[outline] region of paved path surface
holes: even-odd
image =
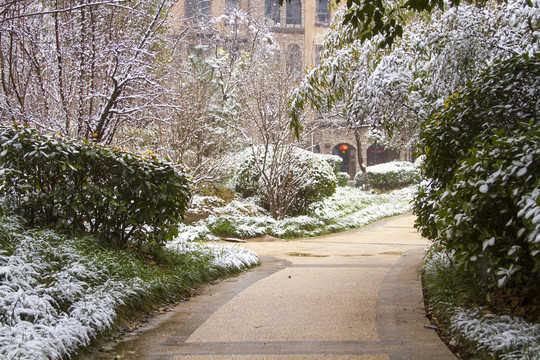
[[[376,360],[383,359],[442,360],[455,358],[433,330],[424,328],[429,322],[425,315],[420,283],[417,272],[421,256],[428,241],[421,238],[412,227],[413,219],[412,215],[404,215],[378,222],[364,228],[334,235],[302,240],[270,242],[253,242],[244,245],[262,256],[262,267],[206,288],[201,295],[179,305],[171,312],[153,319],[144,333],[119,344],[112,350],[97,355],[96,359],[184,359],[351,359]]]

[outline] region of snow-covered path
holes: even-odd
[[[118,345],[111,351],[97,354],[96,358],[149,359],[394,359],[456,359],[432,330],[423,327],[429,323],[424,313],[422,295],[417,270],[426,240],[421,238],[412,227],[413,216],[405,215],[381,221],[363,228],[329,236],[291,241],[251,242],[244,245],[262,256],[263,265],[259,268],[205,289],[202,295],[177,306],[174,311],[154,319],[143,333]]]

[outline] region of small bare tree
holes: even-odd
[[[45,2],[38,0],[9,2],[0,8],[0,110],[3,120],[11,119],[27,123],[42,129],[68,136],[108,143],[112,142],[119,129],[125,125],[140,127],[158,119],[166,119],[164,109],[174,106],[174,98],[161,80],[168,61],[166,35],[169,25],[168,14],[175,0],[89,1],[54,0]]]
[[[294,84],[292,75],[275,57],[265,59],[257,64],[260,75],[256,78],[249,79],[244,85],[243,90],[246,94],[243,106],[246,116],[254,126],[253,143],[254,166],[258,175],[259,183],[265,195],[265,200],[273,218],[282,218],[287,215],[297,199],[297,195],[308,180],[311,168],[298,166],[298,158],[297,147],[301,140],[296,138],[294,132],[290,127],[290,120],[288,114],[288,96]],[[301,135],[308,136],[307,131]]]
[[[277,47],[269,27],[264,22],[238,9],[234,9],[219,18],[185,22],[182,35],[188,39],[180,43],[174,56],[173,70],[167,80],[176,93],[181,95],[177,102],[177,108],[171,110],[170,122],[157,124],[154,137],[149,140],[157,143],[158,152],[176,161],[182,160],[190,169],[195,185],[218,180],[231,171],[232,153],[238,152],[251,144],[250,119],[245,115],[244,105],[253,97],[251,93],[243,90],[247,81],[261,76],[258,63],[274,56]]]

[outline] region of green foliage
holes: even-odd
[[[345,187],[343,186],[347,186],[350,179],[350,175],[344,172],[339,172],[336,174],[338,182],[338,186]]]
[[[456,171],[453,181],[440,196],[438,225],[440,230],[439,238],[448,248],[456,250],[456,258],[492,286],[506,287],[510,289],[520,288],[522,292],[540,294],[540,285],[538,281],[540,274],[540,238],[538,231],[540,224],[540,203],[538,193],[540,186],[540,124],[523,123],[520,129],[509,137],[502,129],[496,132],[490,139],[479,142],[470,151],[470,156],[464,160]]]
[[[538,119],[538,112],[540,92],[540,54],[536,54],[531,57],[526,56],[519,56],[493,66],[462,91],[455,94],[446,101],[445,107],[441,112],[436,114],[423,126],[420,141],[420,147],[427,157],[424,166],[426,175],[430,178],[439,180],[444,187],[452,178],[459,162],[468,156],[468,152],[474,145],[478,141],[489,138],[495,130],[502,129],[508,134],[519,128],[522,122],[527,122],[531,119]]]
[[[145,243],[162,244],[177,233],[177,225],[184,213],[190,196],[187,179],[182,170],[152,155],[146,156],[129,153],[117,148],[111,148],[85,142],[74,141],[39,135],[35,130],[20,126],[0,128],[1,193],[7,197],[14,212],[26,219],[31,227],[51,226],[74,232],[88,232],[113,245],[123,248],[130,242],[140,245]]]
[[[396,39],[403,35],[403,23],[402,10],[412,10],[418,12],[426,11],[429,12],[436,8],[444,9],[445,2],[442,0],[408,0],[400,7],[398,2],[393,4],[379,0],[346,0],[348,11],[344,19],[344,24],[350,24],[361,31],[361,40],[371,39],[380,34],[383,38],[379,44],[380,49],[392,45]],[[450,6],[459,6],[460,0],[450,0]],[[338,4],[342,0],[336,0]]]
[[[360,38],[363,40],[371,39],[379,35],[383,38],[379,44],[380,49],[392,45],[396,39],[403,35],[403,10],[410,10],[418,12],[426,11],[429,12],[436,8],[444,9],[445,3],[443,0],[408,0],[402,6],[400,2],[390,2],[379,0],[343,0],[346,4],[347,8],[347,13],[342,21],[345,25],[350,24],[360,32]],[[462,0],[450,0],[449,4],[456,7]],[[282,6],[285,1],[290,2],[290,0],[278,0]],[[335,0],[338,5],[342,0]]]
[[[386,191],[406,187],[420,182],[420,173],[418,168],[413,164],[409,162],[398,162],[394,162],[367,167],[367,172],[371,188]],[[356,186],[364,186],[364,176],[362,172],[358,172],[355,177]]]
[[[501,289],[530,297],[539,296],[540,288],[537,280],[540,268],[538,257],[540,253],[540,207],[538,191],[540,184],[540,127],[539,123],[540,89],[540,55],[530,56],[521,56],[495,65],[461,92],[448,99],[445,108],[426,123],[421,134],[421,148],[426,157],[423,170],[431,182],[420,190],[415,201],[414,211],[417,216],[417,226],[425,237],[438,240],[449,249],[456,251],[456,257],[463,269],[470,270],[491,290]]]
[[[428,250],[424,258],[423,266],[421,270],[423,285],[426,297],[429,299],[430,311],[438,316],[444,314],[445,304],[451,303],[456,306],[468,308],[481,305],[485,305],[486,294],[480,283],[476,279],[471,272],[462,271],[455,265],[456,260],[453,254],[447,252],[435,245]]]

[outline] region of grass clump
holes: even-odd
[[[187,295],[200,284],[234,273],[258,263],[258,257],[244,249],[205,247],[201,244],[194,244],[180,240],[173,241],[163,248],[153,248],[144,253],[107,247],[91,236],[71,237],[58,234],[50,230],[27,230],[18,217],[1,216],[0,225],[0,358],[49,359],[59,359],[71,356],[114,328],[123,319],[151,309],[154,305]]]
[[[433,245],[425,256],[422,272],[422,276],[427,308],[434,323],[438,325],[442,336],[448,344],[462,359],[538,359],[540,352],[540,326],[537,322],[525,319],[512,313],[514,309],[509,306],[494,306],[492,299],[483,286],[476,279],[473,273],[465,271],[457,265],[454,253],[446,250],[437,245]],[[530,309],[529,317],[534,318],[534,309]]]

